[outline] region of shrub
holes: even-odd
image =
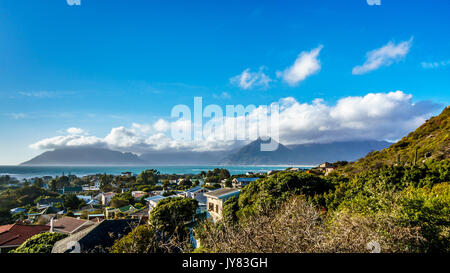
[[[33,236],[26,241],[20,246],[16,249],[11,252],[15,253],[51,253],[54,244],[58,241],[63,239],[68,236],[66,234],[45,232],[47,233],[38,234]]]

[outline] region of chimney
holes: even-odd
[[[48,232],[53,233],[54,231],[54,217],[51,217],[50,224],[50,231]]]

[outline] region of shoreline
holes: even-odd
[[[162,174],[175,174],[179,175],[198,174],[203,171],[207,171],[217,168],[227,169],[232,175],[243,174],[247,172],[267,172],[271,170],[283,170],[289,168],[311,169],[314,165],[226,165],[156,165],[134,166],[110,166],[87,165],[83,166],[78,165],[28,166],[6,165],[0,165],[0,176],[4,175],[8,175],[19,180],[47,176],[60,176],[62,173],[75,175],[81,177],[88,175],[92,175],[105,173],[107,174],[118,175],[124,172],[131,172],[135,174],[138,174],[146,169],[157,169]]]

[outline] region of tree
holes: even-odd
[[[129,202],[127,200],[121,199],[112,199],[110,203],[110,207],[114,208],[118,208],[123,207],[129,205]]]
[[[125,236],[120,239],[115,241],[111,249],[111,253],[160,253],[165,251],[161,246],[156,232],[154,228],[150,226],[146,225],[142,225],[137,227],[131,232]]]
[[[195,199],[175,197],[173,198],[169,197],[164,199],[160,201],[156,207],[151,211],[150,216],[150,221],[153,226],[158,229],[169,234],[172,234],[176,232],[180,233],[180,235],[184,236],[181,231],[187,222],[191,221],[195,215],[198,207],[198,203]]]
[[[162,182],[162,186],[164,190],[167,190],[169,188],[170,184],[169,180],[168,179],[164,179]]]
[[[151,170],[146,170],[140,173],[137,178],[136,181],[136,183],[141,184],[151,185],[155,185],[158,181],[158,179],[159,171],[158,171],[154,169],[149,169]]]
[[[206,175],[205,181],[212,184],[221,182],[221,180],[225,179],[230,178],[230,174],[228,170],[226,169],[222,169],[216,168],[213,170],[209,170]]]
[[[191,180],[189,179],[184,179],[179,183],[179,187],[181,187],[183,189],[187,189],[191,187],[192,187],[193,184]]]
[[[48,185],[51,190],[51,191],[55,192],[58,190],[63,188],[64,187],[70,186],[70,184],[69,177],[65,176],[61,176],[53,179],[49,182],[49,185]]]
[[[230,198],[224,203],[223,214],[223,218],[225,222],[230,223],[234,223],[238,221],[237,215],[236,214],[239,209],[239,207],[238,200],[236,196],[234,196]]]
[[[225,187],[231,188],[232,186],[232,181],[229,177],[228,179],[226,179],[225,183]]]
[[[112,188],[111,184],[113,181],[113,176],[111,175],[104,174],[99,177],[100,187],[100,189],[103,191],[111,190]]]
[[[37,177],[37,178],[34,179],[34,185],[36,185],[38,187],[43,187],[43,179]]]
[[[75,210],[79,209],[79,208],[83,202],[80,199],[79,200],[75,194],[67,194],[65,195],[64,196],[64,207],[68,209]]]
[[[126,192],[124,193],[118,194],[113,197],[110,203],[110,206],[114,208],[118,208],[132,204],[130,205],[132,205],[136,202],[130,192]]]
[[[0,208],[0,225],[9,224],[11,223],[12,219],[11,213],[10,212],[8,208]]]

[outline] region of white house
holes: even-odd
[[[81,200],[85,201],[87,203],[92,200],[92,197],[91,196],[81,195],[77,195],[76,197]]]
[[[160,201],[166,198],[166,197],[160,195],[156,195],[154,196],[153,196],[145,198],[146,202],[147,201],[149,205],[149,211],[151,211],[159,202]]]
[[[112,199],[112,198],[117,194],[113,192],[110,192],[106,193],[102,193],[101,196],[101,202],[103,206],[105,206],[109,205],[109,204]]]
[[[232,188],[222,188],[217,190],[206,193],[204,193],[205,197],[207,198],[206,203],[207,201],[207,211],[209,215],[212,219],[215,222],[221,219],[222,219],[223,204],[230,198],[234,196],[238,196],[241,192],[240,189]]]

